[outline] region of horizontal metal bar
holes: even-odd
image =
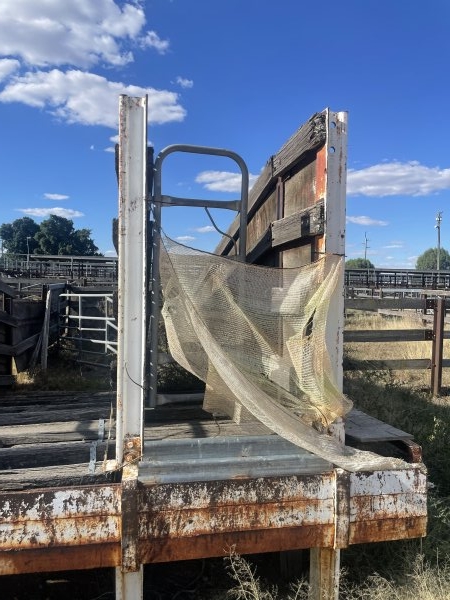
[[[109,293],[100,293],[96,294],[84,293],[76,293],[72,292],[70,293],[65,293],[58,295],[61,297],[66,297],[68,298],[72,297],[76,298],[80,297],[87,298],[104,298],[111,299],[113,298],[113,294]]]
[[[63,318],[66,318],[76,320],[89,320],[102,321],[111,322],[113,318],[107,317],[103,317],[84,315],[62,315]]]
[[[385,298],[360,297],[356,298],[345,298],[345,308],[348,309],[365,310],[372,311],[384,308],[387,309],[413,309],[420,310],[425,308],[425,300],[420,298]]]
[[[191,439],[163,440],[144,443],[144,458],[139,467],[139,479],[146,483],[173,483],[183,481],[211,481],[221,479],[234,479],[240,477],[258,477],[327,472],[332,469],[332,464],[320,458],[276,435],[266,435],[262,436],[239,436]]]
[[[234,479],[244,477],[252,478],[306,474],[314,474],[331,471],[333,467],[330,463],[326,463],[313,455],[284,455],[256,456],[241,458],[212,458],[208,460],[204,459],[176,460],[169,462],[160,462],[156,461],[139,463],[139,479],[143,484],[166,483],[174,483],[194,481],[210,481]]]
[[[400,329],[398,330],[348,330],[344,331],[344,342],[357,342],[361,343],[368,342],[380,342],[387,341],[394,342],[417,341],[429,341],[429,330],[423,329]],[[448,337],[450,337],[450,332],[448,332]]]
[[[182,456],[186,459],[194,458],[227,457],[241,458],[251,456],[257,456],[279,454],[295,454],[299,456],[311,453],[274,434],[255,436],[219,436],[211,438],[177,439],[146,441],[144,445],[144,460],[162,460],[166,458],[171,459]]]
[[[241,200],[235,200],[228,201],[224,200],[209,200],[199,199],[183,198],[165,195],[161,195],[161,204],[165,206],[178,206],[199,207],[203,207],[223,209],[238,211],[240,210]],[[151,202],[155,202],[154,197]]]
[[[361,360],[351,359],[344,367],[345,370],[408,370],[431,369],[431,359],[411,359]],[[450,367],[450,359],[444,359],[442,366],[445,367]]]

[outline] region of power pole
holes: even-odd
[[[367,249],[369,248],[368,243],[369,241],[367,237],[367,232],[365,232],[364,237],[365,241],[364,242],[364,260],[367,261]]]
[[[437,213],[436,219],[436,223],[435,227],[437,230],[437,271],[441,270],[440,269],[440,230],[442,219],[442,210]]]

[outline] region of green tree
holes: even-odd
[[[416,263],[416,269],[421,270],[433,270],[437,269],[437,255],[438,253],[437,248],[430,248],[418,257]],[[440,261],[440,270],[450,270],[450,255],[448,251],[440,247],[439,255]]]
[[[52,214],[48,219],[42,221],[40,225],[36,224],[34,220],[28,217],[18,219],[11,223],[1,224],[0,229],[0,237],[3,241],[4,250],[12,254],[33,254],[74,255],[83,255],[90,256],[99,254],[98,249],[91,237],[91,230],[87,229],[76,230],[71,220]]]
[[[351,269],[371,269],[375,268],[373,264],[370,260],[362,258],[357,258],[353,259],[350,259],[345,262],[345,267]]]
[[[38,231],[35,236],[38,245],[36,252],[41,254],[64,255],[98,255],[98,248],[94,243],[91,237],[91,230],[87,229],[76,230],[73,225],[73,221],[56,215],[50,215],[50,217],[41,223]]]
[[[31,217],[23,217],[10,223],[2,224],[0,227],[0,237],[3,241],[4,250],[12,254],[21,254],[34,253],[37,246],[37,241],[34,239],[39,227]]]

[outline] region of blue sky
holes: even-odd
[[[450,3],[446,0],[431,0],[427,3],[398,0],[323,0],[319,3],[296,0],[151,0],[0,0],[0,224],[28,215],[38,222],[52,213],[72,218],[76,228],[87,227],[103,254],[112,251],[111,220],[117,213],[117,190],[112,149],[117,132],[118,94],[149,95],[150,112],[149,137],[157,152],[172,143],[188,143],[231,148],[243,157],[255,178],[267,160],[308,117],[326,107],[349,112],[347,228],[346,257],[364,256],[364,238],[368,239],[367,257],[378,267],[414,267],[416,256],[437,243],[435,217],[442,210],[441,244],[450,251],[450,190],[449,113]],[[162,192],[195,197],[236,198],[235,164],[226,159],[182,156],[166,160]],[[165,209],[164,228],[172,236],[199,248],[213,249],[219,239],[202,210]],[[221,211],[216,220],[225,228],[234,214]]]

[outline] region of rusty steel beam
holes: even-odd
[[[400,470],[354,473],[337,470],[314,475],[148,485],[138,484],[129,488],[117,484],[7,492],[0,494],[0,574],[9,574],[116,566],[135,568],[141,563],[221,556],[226,548],[235,545],[240,553],[249,553],[307,548],[344,548],[351,544],[421,537],[426,533],[426,476],[418,465]]]
[[[321,525],[254,530],[220,533],[183,538],[170,538],[148,539],[140,541],[140,556],[143,563],[155,563],[204,558],[219,557],[227,555],[232,546],[240,555],[302,549],[306,549],[320,545],[331,545],[334,537],[334,524],[327,525]]]
[[[121,551],[120,542],[70,546],[59,546],[20,551],[15,549],[0,551],[0,576],[33,573],[66,571],[71,570],[83,570],[96,568],[113,567],[119,566],[121,562]]]
[[[0,493],[0,574],[28,573],[48,570],[81,569],[120,564],[120,527],[121,491],[119,484],[65,488],[43,489]]]

